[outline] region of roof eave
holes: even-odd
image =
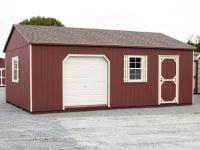
[[[138,48],[153,49],[167,49],[174,50],[172,49],[181,50],[196,50],[196,47],[186,48],[181,48],[165,47],[154,47],[140,46],[136,46],[120,45],[112,45],[104,44],[106,45],[90,44],[73,44],[57,43],[45,43],[33,42],[29,42],[30,44],[35,45],[46,45],[61,46],[82,46],[87,47],[85,46],[92,47],[121,47],[134,48]]]
[[[9,35],[4,46],[3,50],[4,54],[7,47],[9,41],[14,30],[15,28],[27,42],[27,43],[31,44],[30,43],[27,39],[15,26],[16,25],[12,25],[12,27],[10,31]]]
[[[4,54],[6,49],[11,36],[14,29],[15,28],[13,24],[12,27],[10,31],[9,36],[7,38],[6,42],[4,46],[3,50]]]

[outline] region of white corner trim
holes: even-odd
[[[194,54],[195,54],[193,49],[193,53],[192,66],[192,104],[194,100],[194,58],[195,60]],[[200,55],[198,55],[197,60],[199,59]],[[197,61],[197,63],[198,63],[198,62]],[[196,67],[196,66],[195,65],[195,67]],[[198,89],[197,88],[197,90],[198,90]]]
[[[30,43],[29,53],[29,57],[30,63],[29,61],[30,64],[30,68],[29,66],[30,70],[30,112],[32,112],[32,46]]]
[[[100,57],[104,58],[107,62],[107,74],[108,72],[107,79],[107,88],[108,86],[107,93],[107,106],[110,107],[110,61],[106,56],[106,55],[101,54],[97,55],[99,54],[92,55],[94,54],[69,54],[63,59],[62,64],[62,102],[63,110],[65,110],[64,101],[64,95],[63,91],[64,87],[63,80],[64,70],[63,72],[64,68],[63,69],[64,65],[64,62],[70,57]]]
[[[64,91],[63,93],[64,89],[63,91],[64,87],[64,85],[63,81],[64,83],[63,77],[64,79],[64,63],[69,56],[67,56],[63,59],[62,64],[62,109],[65,110],[64,101]]]

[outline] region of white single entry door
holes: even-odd
[[[106,59],[102,56],[83,56],[75,56],[71,55],[73,56],[68,56],[63,62],[63,105],[64,109],[68,107],[86,107],[92,105],[108,105],[108,63]]]
[[[178,105],[179,99],[179,56],[177,55],[160,55],[159,58],[159,67],[158,86],[158,104],[175,103],[177,103]]]

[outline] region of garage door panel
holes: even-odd
[[[73,79],[72,82],[69,82],[69,80],[65,83],[67,83],[69,84],[65,84],[64,87],[64,88],[69,90],[71,89],[75,89],[73,88],[78,89],[85,89],[92,88],[97,89],[102,88],[100,89],[105,88],[107,87],[106,83],[108,83],[104,81],[100,82],[94,82],[96,81],[92,82],[85,82],[87,81],[81,82],[76,82],[78,81],[74,82],[73,83]]]
[[[107,84],[108,86],[107,75],[107,61],[102,57],[70,57],[64,62],[63,71],[63,92],[64,106],[69,106],[88,105],[107,104],[107,99],[108,89]]]
[[[82,95],[66,95],[66,98],[69,100],[66,102],[77,102],[75,101],[79,102],[83,102],[87,101],[85,102],[92,100],[92,102],[95,98],[95,102],[101,101],[101,103],[103,98],[104,100],[104,95],[99,94],[101,95],[95,94],[86,94],[82,93]]]
[[[82,95],[80,96],[85,95],[104,95],[106,91],[104,90],[96,90],[92,89],[90,90],[83,90],[79,91],[79,95]],[[63,95],[66,96],[73,96],[77,94],[77,91],[73,90],[69,90],[68,92]],[[90,94],[86,94],[89,93],[90,92]]]
[[[66,87],[64,88],[69,88],[70,89],[72,87],[76,87],[77,89],[83,87],[83,86],[86,87],[84,86],[89,87],[95,87],[93,88],[102,87],[106,87],[106,85],[104,85],[108,82],[94,82],[96,81],[92,82],[85,82],[87,81],[81,82],[76,82],[78,81],[74,82],[73,83],[73,79],[71,84],[71,81],[70,83],[68,79],[68,84],[64,86]]]
[[[63,81],[68,82],[68,83],[72,81],[75,83],[84,83],[89,82],[90,83],[103,82],[107,82],[107,80],[103,79],[102,76],[100,77],[97,76],[97,78],[84,78],[77,76],[73,76],[75,77],[65,78],[64,77]],[[106,78],[107,78],[107,76],[103,77]]]
[[[103,102],[105,98],[104,95],[100,95],[94,94],[96,95],[89,94],[91,95],[87,95],[81,94],[83,95],[75,95],[77,96],[71,95],[66,95],[67,102],[66,100],[65,106],[74,106],[74,104],[79,105],[94,105],[101,104],[105,104],[107,103],[102,103],[102,100]]]
[[[81,103],[79,102],[79,103],[72,101],[69,104],[66,103],[66,108],[67,106],[84,106],[85,105],[85,106],[89,106],[89,105],[104,105],[104,104],[102,104],[102,101],[96,102],[95,104],[91,104],[91,102],[89,101],[88,102],[83,102]],[[105,105],[106,105],[106,104]]]
[[[105,97],[103,96],[105,95],[97,95],[99,94],[91,95],[93,94],[88,95],[84,95],[84,93],[81,94],[83,95],[76,95],[78,96],[71,95],[67,95],[65,96],[67,99],[66,103],[77,102],[78,103],[82,102],[89,101],[91,102],[91,104],[95,104],[97,102],[101,101],[102,103],[102,99],[103,101]],[[94,100],[95,98],[95,102]],[[90,101],[92,100],[92,102]]]
[[[64,93],[69,93],[75,91],[73,90],[77,90],[75,92],[79,91],[79,93],[82,91],[89,91],[89,90],[94,92],[97,91],[95,92],[102,91],[107,91],[107,87],[103,86],[104,85],[99,86],[95,85],[91,86],[87,86],[83,85],[79,87],[76,86],[78,85],[73,85],[70,87],[66,87],[65,90],[66,88],[66,92]]]
[[[90,76],[92,76],[91,72],[92,73],[93,73],[94,69],[96,73],[99,73],[101,74],[103,70],[106,70],[102,68],[96,68],[90,69],[92,68],[87,68],[77,69],[77,70],[73,68],[68,68],[69,70],[73,70],[69,72],[65,72],[64,74],[64,78],[65,76],[74,75],[88,75],[85,77]],[[97,74],[95,74],[97,75],[99,74]]]

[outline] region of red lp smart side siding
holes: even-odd
[[[1,58],[0,59],[0,68],[5,68],[5,59]]]
[[[10,103],[14,104],[24,109],[29,110],[30,110],[30,72],[29,53],[29,46],[27,42],[25,40],[18,32],[15,28],[12,32],[5,51],[6,51],[6,101]],[[12,57],[14,57],[17,56],[19,57],[19,83],[13,83],[12,80]]]
[[[180,67],[179,104],[192,104],[192,74],[193,52],[189,50],[170,50],[152,49],[130,48],[95,47],[67,46],[53,46],[37,45],[33,45],[32,52],[32,90],[33,111],[51,111],[62,110],[62,62],[65,57],[69,54],[84,54],[105,55],[109,59],[110,63],[110,107],[122,107],[145,106],[153,106],[158,105],[158,55],[180,55]],[[124,55],[144,55],[148,56],[148,82],[138,83],[124,83],[123,79]]]

